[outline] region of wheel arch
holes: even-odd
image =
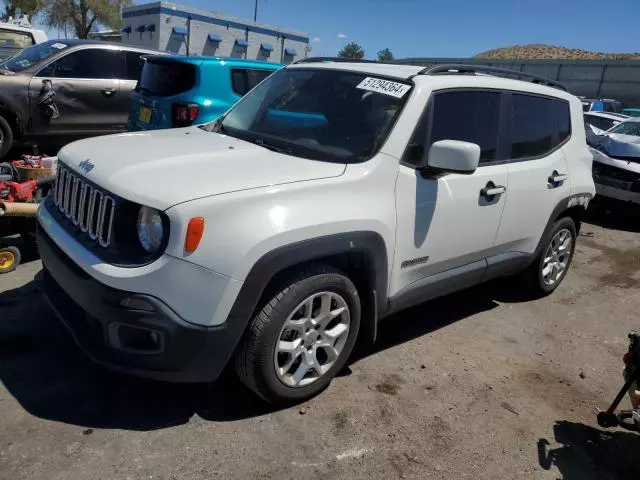
[[[573,220],[576,228],[576,233],[580,232],[581,223],[589,203],[594,196],[589,193],[583,193],[569,196],[560,201],[553,210],[543,233],[540,238],[536,251],[532,258],[535,258],[543,247],[543,243],[548,233],[556,221],[564,217],[568,217]]]
[[[21,135],[22,131],[21,119],[19,115],[8,103],[1,99],[0,100],[0,115],[4,117],[12,128],[13,133],[16,138]]]
[[[344,272],[354,283],[358,289],[362,304],[361,339],[371,342],[375,340],[377,329],[377,320],[387,309],[388,270],[386,246],[380,234],[370,231],[359,231],[346,233],[334,234],[301,241],[280,247],[265,254],[253,265],[231,309],[228,321],[244,322],[243,330],[260,305],[271,295],[281,282],[294,271],[312,264],[328,264]]]

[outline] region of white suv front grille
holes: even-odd
[[[59,164],[57,174],[56,182],[53,192],[54,202],[59,211],[65,215],[68,219],[92,240],[97,240],[100,246],[107,248],[110,244],[112,237],[113,221],[115,214],[116,200],[104,192],[88,183],[82,178],[64,166]]]

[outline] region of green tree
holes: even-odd
[[[360,59],[364,58],[365,53],[362,47],[358,44],[354,42],[350,42],[338,53],[338,57],[345,58],[356,59]]]
[[[387,48],[384,49],[377,52],[377,57],[379,62],[389,62],[395,59],[391,51]]]
[[[72,27],[77,38],[86,39],[94,26],[101,25],[116,29],[121,27],[122,23],[121,16],[122,8],[131,5],[132,0],[44,0],[45,4],[44,8],[45,18],[45,22],[52,27],[62,27],[68,25]]]
[[[4,5],[4,9],[0,15],[0,16],[3,21],[7,21],[9,17],[15,18],[17,9],[19,9],[23,15],[28,15],[30,20],[38,13],[39,13],[43,6],[43,0],[5,0]]]

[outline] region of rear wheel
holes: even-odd
[[[7,155],[7,154],[13,145],[13,133],[12,129],[10,125],[4,117],[0,116],[0,159]]]
[[[251,389],[268,402],[281,404],[304,400],[317,394],[325,388],[343,367],[352,351],[357,337],[360,323],[360,302],[356,288],[344,274],[330,267],[315,267],[306,270],[286,280],[251,322],[236,355],[235,366],[239,378]]]
[[[545,237],[540,254],[525,273],[525,277],[531,289],[531,293],[537,296],[545,296],[554,291],[565,278],[572,260],[575,248],[577,234],[575,223],[571,218],[564,217],[556,221]]]
[[[10,245],[5,247],[0,247],[0,274],[8,273],[14,271],[20,263],[21,259],[21,254],[19,249]]]

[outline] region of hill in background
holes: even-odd
[[[586,50],[576,49],[540,44],[530,44],[532,45],[515,46],[499,48],[477,54],[474,58],[483,59],[581,59],[585,60],[592,59],[640,59],[640,53],[609,53],[593,52]]]

